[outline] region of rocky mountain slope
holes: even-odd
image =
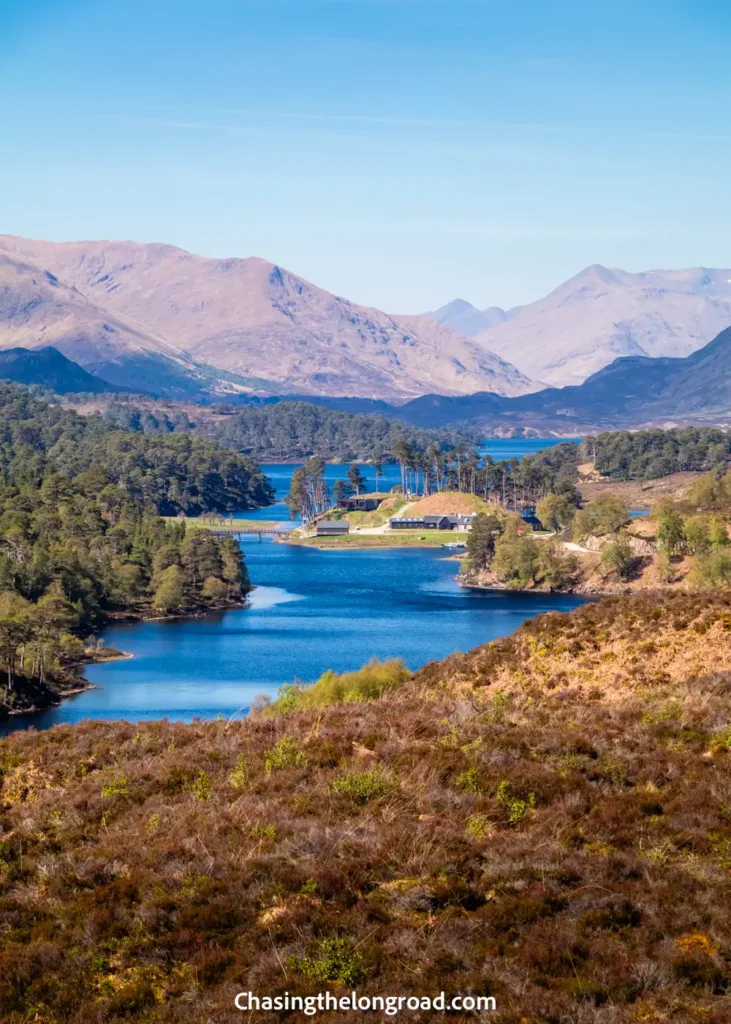
[[[628,357],[619,359],[592,376],[580,386],[546,390],[513,403],[498,399],[502,411],[530,411],[585,420],[604,419],[636,424],[646,421],[679,420],[727,416],[731,414],[731,328],[727,328],[702,348],[686,358],[668,358]]]
[[[206,374],[187,353],[170,345],[159,334],[127,315],[106,310],[93,303],[73,285],[61,279],[43,260],[37,261],[30,256],[4,250],[0,241],[0,349],[22,347],[28,349],[53,347],[92,374],[116,385],[136,391],[159,392],[173,397],[202,395],[207,388]]]
[[[731,270],[698,268],[679,270],[656,270],[635,274],[594,265],[581,272],[540,300],[506,312],[492,308],[482,312],[459,300],[430,315],[441,323],[458,328],[538,380],[557,387],[578,384],[620,356],[681,357],[691,354],[731,323]]]
[[[515,395],[532,389],[531,380],[483,346],[425,318],[389,315],[341,299],[262,259],[206,259],[167,245],[114,242],[53,243],[2,236],[0,246],[6,257],[27,261],[45,269],[108,318],[137,323],[139,330],[173,350],[177,356],[245,376],[275,381],[286,390],[325,395],[357,395],[401,400],[435,389],[450,395],[479,390]],[[70,352],[68,329],[58,347],[87,367],[89,356],[83,345]],[[54,339],[47,324],[45,344]]]

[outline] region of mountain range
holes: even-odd
[[[434,390],[451,395],[486,389],[499,394],[520,394],[539,386],[484,346],[425,317],[388,315],[338,297],[263,259],[208,259],[169,245],[116,242],[53,243],[0,235],[0,348],[53,346],[92,373],[123,387],[175,396],[183,392],[254,390],[272,393],[296,391],[316,395],[359,395],[400,401]]]
[[[399,406],[356,399],[317,399],[330,407],[352,412],[376,412],[391,418],[399,418],[415,426],[428,427],[464,425],[479,427],[487,433],[527,428],[562,434],[585,433],[605,429],[700,422],[727,423],[731,420],[731,328],[727,328],[703,348],[683,358],[652,358],[641,356],[620,358],[593,375],[581,385],[547,389],[511,398],[483,392],[465,396],[425,395]]]
[[[538,301],[506,311],[494,306],[482,312],[461,299],[425,316],[467,335],[512,363],[532,378],[557,387],[579,384],[614,360],[625,356],[682,357],[693,353],[731,323],[731,270],[696,268],[681,270],[653,270],[635,274],[594,264]]]
[[[462,299],[422,316],[392,315],[340,298],[261,258],[217,259],[201,257],[170,245],[129,242],[47,242],[0,235],[0,349],[54,347],[92,375],[124,389],[202,401],[212,396],[263,395],[347,396],[398,405],[431,393],[452,398],[489,392],[500,400],[588,382],[617,359],[678,359],[693,354],[731,323],[731,271],[702,269],[634,273],[593,265],[536,302],[506,310],[494,306],[480,311]]]
[[[547,389],[510,398],[487,391],[458,396],[427,394],[400,405],[368,398],[298,395],[261,397],[256,395],[240,396],[240,400],[265,404],[293,398],[352,413],[376,413],[423,427],[467,425],[490,433],[527,428],[564,434],[619,428],[704,422],[725,425],[731,420],[731,326],[702,348],[684,358],[621,357],[579,385]],[[60,393],[111,389],[51,348],[39,350],[16,349],[0,352],[0,379],[42,384]]]

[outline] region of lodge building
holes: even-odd
[[[463,529],[468,529],[476,518],[476,514],[438,514],[419,517],[393,517],[388,521],[391,530],[405,529],[409,530],[428,529],[446,530]]]

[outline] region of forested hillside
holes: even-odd
[[[169,515],[252,508],[270,504],[273,496],[266,478],[253,460],[199,437],[163,434],[156,436],[115,429],[100,416],[81,417],[74,412],[38,400],[23,389],[10,385],[0,385],[0,474],[7,483],[38,482],[49,469],[71,477],[94,466],[102,467],[109,482],[123,488],[134,498],[149,504],[158,514]]]
[[[250,586],[239,546],[230,538],[219,539],[204,531],[186,531],[184,521],[167,524],[157,513],[219,510],[269,498],[269,487],[254,463],[203,439],[180,436],[155,437],[109,430],[98,417],[86,419],[35,400],[19,388],[7,386],[0,388],[0,666],[5,677],[0,696],[0,711],[53,701],[55,692],[73,684],[70,666],[85,656],[83,639],[112,614],[178,614],[239,602]]]
[[[363,461],[378,458],[388,461],[394,460],[394,446],[401,442],[422,450],[433,444],[442,452],[460,445],[479,441],[477,434],[451,429],[432,430],[413,427],[402,422],[370,414],[350,414],[303,402],[281,402],[273,405],[245,406],[204,429],[207,435],[230,447],[247,451],[260,460],[305,457],[313,453],[330,460]]]
[[[224,404],[192,407],[166,402],[150,402],[136,397],[126,400],[112,400],[103,408],[102,417],[109,426],[151,434],[189,432],[215,440],[237,451],[244,451],[259,461],[300,461],[314,454],[328,461],[394,461],[394,446],[406,443],[421,451],[435,445],[440,452],[478,443],[480,436],[473,431],[445,428],[433,430],[411,426],[397,419],[390,419],[374,413],[348,413],[305,401],[287,401],[237,406]],[[83,405],[83,396],[73,396]]]
[[[242,1015],[233,1005],[236,992],[315,998],[318,992],[367,996],[493,996],[498,1024],[690,1024],[726,1024],[731,976],[731,919],[727,908],[731,855],[730,606],[726,597],[652,594],[593,603],[570,615],[543,615],[504,640],[426,667],[412,681],[399,665],[374,666],[344,676],[326,675],[309,701],[287,690],[279,714],[226,723],[98,722],[38,734],[18,732],[0,743],[1,921],[0,1002],[10,1020],[89,1024],[120,1020],[164,1024],[282,1020],[274,1011]],[[352,1010],[348,1017],[357,1024],[391,1016]],[[403,1016],[425,1024],[437,1015],[419,1010]]]
[[[720,429],[687,427],[683,429],[604,432],[586,439],[581,446],[582,461],[593,461],[597,472],[617,480],[652,479],[678,472],[708,470],[718,466],[725,466],[731,454],[731,435]]]

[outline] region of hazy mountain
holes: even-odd
[[[423,317],[389,315],[341,299],[262,259],[206,259],[168,245],[115,242],[52,243],[0,236],[0,248],[42,266],[108,316],[131,322],[182,357],[239,374],[278,382],[284,389],[326,395],[355,395],[399,400],[434,390],[451,395],[486,389],[502,394],[520,394],[534,387],[529,379],[483,346]],[[88,358],[60,346],[66,354],[88,367]],[[45,343],[55,339],[47,329]]]
[[[481,311],[464,299],[456,299],[436,311],[428,312],[423,315],[438,324],[446,326],[468,337],[473,337],[480,333],[506,321],[510,314],[496,305]]]
[[[580,383],[616,358],[625,356],[686,357],[731,323],[731,270],[690,269],[684,270],[656,270],[635,274],[594,265],[581,272],[542,299],[509,312],[507,320],[479,332],[475,339],[534,378],[557,386]]]
[[[38,385],[53,391],[57,394],[66,394],[74,392],[87,392],[98,393],[119,391],[120,389],[90,374],[53,347],[47,347],[35,350],[16,348],[0,351],[0,380],[6,380],[28,385]]]

